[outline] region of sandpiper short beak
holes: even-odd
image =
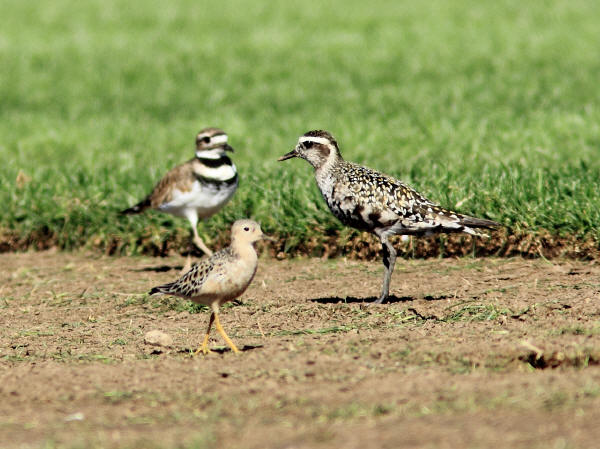
[[[233,146],[232,148],[229,144],[225,144],[223,147],[225,151],[234,152]]]
[[[284,161],[286,160],[297,156],[296,150],[294,149],[288,153],[278,158],[278,161]]]
[[[271,237],[263,233],[261,237],[262,237],[263,240],[267,240],[273,242],[277,242],[277,239],[273,237]]]

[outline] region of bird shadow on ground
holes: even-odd
[[[325,304],[350,303],[372,303],[378,299],[378,297],[369,297],[359,298],[350,296],[345,298],[338,297],[334,297],[316,298],[310,299],[310,301]],[[398,297],[391,294],[382,304],[392,303],[407,302],[413,301],[417,298],[410,296],[406,296]]]
[[[210,352],[207,356],[212,353],[223,354],[232,352],[230,348],[225,346],[218,346],[210,348]],[[261,345],[245,345],[240,348],[240,352],[245,352],[264,347]],[[194,354],[195,350],[187,348],[176,351],[181,354],[186,354],[190,355]],[[202,357],[203,355],[201,353],[194,357]]]
[[[426,295],[422,298],[425,300],[428,301],[434,301],[448,299],[452,297],[453,296],[442,294],[438,295]]]
[[[147,267],[136,269],[131,269],[131,271],[138,272],[165,272],[173,270],[177,270],[180,271],[184,268],[183,267],[182,265],[176,265],[172,266],[166,265],[158,265],[160,266],[151,267]]]

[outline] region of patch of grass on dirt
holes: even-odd
[[[208,307],[191,301],[167,295],[153,295],[142,294],[138,295],[133,295],[129,297],[122,303],[117,306],[119,308],[142,305],[159,312],[164,313],[169,311],[186,312],[191,314],[195,314],[207,311]]]
[[[574,335],[593,336],[600,335],[600,322],[598,325],[591,327],[577,326],[573,326],[563,327],[559,329],[551,331],[551,335]]]

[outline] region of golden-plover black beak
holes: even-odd
[[[278,158],[278,161],[284,161],[298,156],[296,149],[295,149]]]

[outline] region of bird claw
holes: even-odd
[[[192,353],[192,357],[194,357],[199,356],[197,355],[201,353],[205,356],[211,353],[213,351],[206,346],[202,346]]]
[[[386,296],[382,295],[381,297],[374,301],[369,304],[370,305],[378,304],[382,304],[384,301],[389,296],[385,295]]]

